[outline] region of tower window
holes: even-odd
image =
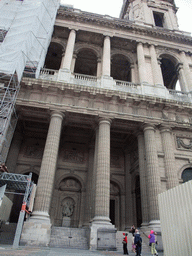
[[[163,21],[164,17],[163,13],[161,13],[153,12],[154,20],[155,22],[155,26],[159,27],[163,27]]]

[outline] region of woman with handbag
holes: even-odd
[[[123,242],[123,250],[125,255],[126,255],[130,254],[128,253],[127,244],[128,243],[127,236],[128,234],[127,233],[123,233],[124,237],[123,240],[122,244]]]

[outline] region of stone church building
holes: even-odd
[[[25,221],[21,238],[22,243],[33,245],[49,245],[53,230],[63,227],[83,229],[88,238],[89,249],[108,248],[115,247],[114,243],[116,231],[129,230],[133,224],[145,230],[153,229],[160,232],[160,220],[157,195],[192,178],[192,39],[189,33],[179,30],[174,0],[124,0],[119,18],[85,12],[70,6],[59,6],[51,42],[48,48],[44,66],[37,78],[28,70],[24,74],[16,104],[19,117],[8,155],[6,164],[10,172],[25,174],[32,172],[37,188],[32,215]],[[106,233],[112,242],[107,244]]]

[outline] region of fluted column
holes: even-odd
[[[110,38],[109,36],[105,36],[104,40],[103,51],[103,60],[102,65],[103,63],[102,70],[102,75],[105,76],[110,76],[111,70],[110,72],[111,66],[111,53]]]
[[[148,191],[149,211],[149,219],[151,224],[152,224],[159,220],[158,197],[157,199],[157,195],[161,192],[160,181],[160,180],[157,151],[155,135],[155,129],[153,125],[149,124],[145,124],[144,127],[145,150],[146,154],[147,172],[147,183]]]
[[[161,126],[160,128],[162,139],[163,148],[164,152],[164,156],[165,168],[167,180],[167,189],[169,189],[179,185],[179,181],[178,179],[176,170],[175,166],[175,162],[174,149],[171,134],[171,130],[169,127]]]
[[[146,75],[146,66],[144,52],[143,45],[140,41],[137,45],[137,55],[138,65],[139,77],[140,83],[147,82]]]
[[[75,44],[76,32],[73,28],[70,32],[69,37],[68,39],[66,48],[64,57],[62,61],[62,65],[61,69],[65,69],[70,70],[72,61],[73,53]]]
[[[157,56],[156,55],[155,46],[153,45],[150,46],[151,62],[153,76],[153,80],[155,85],[162,85],[164,84],[161,70],[158,64]]]
[[[191,72],[189,67],[189,63],[188,63],[186,55],[184,51],[183,50],[180,54],[182,62],[183,62],[183,68],[186,80],[188,91],[191,91],[192,89],[192,77]]]
[[[99,121],[98,147],[97,158],[97,164],[96,183],[96,187],[95,208],[95,216],[93,220],[93,221],[106,222],[110,222],[109,215],[110,192],[110,130],[111,120],[103,118],[102,117]]]
[[[144,226],[148,224],[148,207],[147,188],[147,177],[145,159],[145,151],[144,134],[140,132],[137,135],[138,141],[138,145],[139,163],[139,168],[140,180],[141,198],[142,217],[142,226]]]
[[[43,156],[38,183],[37,188],[36,197],[34,207],[33,217],[49,217],[50,202],[51,202],[53,186],[57,161],[58,153],[60,138],[61,130],[62,126],[63,114],[60,112],[53,111],[51,114],[51,118],[47,137]]]
[[[96,181],[97,175],[96,177],[97,171],[97,166],[98,150],[98,143],[99,131],[98,126],[95,130],[95,146],[94,157],[93,170],[92,185],[91,196],[92,206],[91,217],[92,219],[95,215],[95,205],[96,189]]]

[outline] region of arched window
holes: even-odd
[[[49,47],[48,50],[45,61],[44,67],[48,69],[59,70],[61,65],[62,56],[63,48],[60,44],[53,42],[51,42]]]
[[[74,73],[83,74],[92,76],[96,76],[97,74],[97,57],[94,52],[89,49],[82,49],[77,55],[77,57],[75,65]]]
[[[178,81],[178,76],[177,65],[171,60],[167,57],[163,57],[161,60],[161,67],[164,83],[165,87],[169,89],[176,89],[176,85]]]
[[[188,182],[186,181],[192,180],[192,168],[186,168],[183,172],[181,178],[183,179],[183,183]]]
[[[125,56],[124,56],[120,54],[117,54],[113,56],[111,62],[111,76],[116,80],[126,81],[131,82],[131,74],[130,63]]]

